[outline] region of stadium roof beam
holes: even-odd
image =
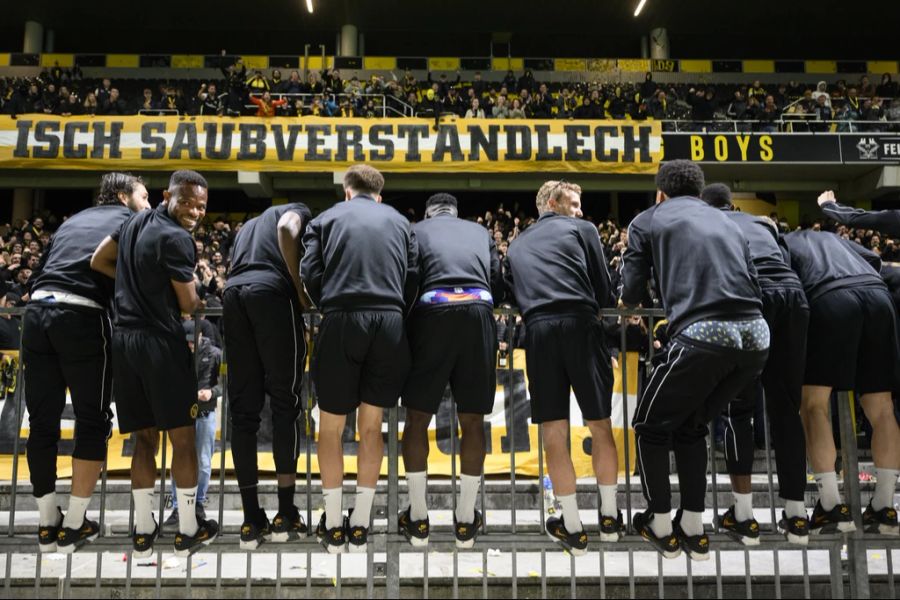
[[[238,184],[248,197],[253,198],[270,198],[274,195],[273,192],[272,178],[269,174],[251,171],[238,171],[237,176]]]

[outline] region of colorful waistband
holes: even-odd
[[[485,302],[493,305],[493,299],[491,293],[485,290],[477,288],[447,288],[431,290],[422,295],[418,301],[418,305],[433,305],[472,302]]]

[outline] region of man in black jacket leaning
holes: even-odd
[[[875,230],[885,235],[893,237],[900,237],[900,210],[866,211],[839,204],[833,191],[829,190],[822,193],[818,198],[818,203],[825,215],[848,227]]]
[[[492,307],[502,293],[502,278],[498,254],[492,237],[485,227],[459,218],[456,198],[448,194],[436,194],[426,201],[425,219],[413,227],[418,245],[419,294],[407,327],[413,365],[403,391],[403,404],[407,410],[402,442],[403,456],[411,506],[399,516],[400,529],[414,546],[427,545],[430,530],[426,499],[428,446],[428,426],[437,412],[449,382],[462,430],[460,496],[454,516],[454,529],[458,548],[471,548],[483,523],[482,516],[475,508],[485,455],[484,416],[492,411],[496,386],[497,339]]]
[[[243,549],[254,550],[264,539],[287,543],[306,531],[306,527],[294,503],[299,447],[302,381],[306,352],[303,311],[311,307],[300,276],[301,240],[312,214],[303,203],[291,203],[270,208],[244,225],[235,239],[231,257],[231,265],[223,299],[226,352],[230,362],[229,397],[233,426],[232,448],[244,514],[240,543]],[[271,525],[258,500],[257,434],[266,397],[270,398],[273,426],[273,452],[278,482],[278,512]]]
[[[649,510],[634,517],[634,528],[666,558],[676,558],[682,548],[695,560],[709,559],[709,543],[701,520],[705,505],[708,421],[762,372],[768,352],[769,331],[761,312],[762,304],[748,245],[739,228],[727,216],[698,199],[705,182],[701,168],[690,161],[678,160],[662,164],[657,175],[657,204],[634,218],[628,230],[628,246],[624,256],[622,302],[629,307],[647,303],[647,286],[653,271],[668,321],[669,348],[662,363],[654,371],[640,399],[633,420],[643,490]],[[682,505],[673,522],[670,515],[669,451],[675,451]]]
[[[533,423],[540,425],[547,458],[548,471],[562,511],[561,518],[551,517],[546,522],[547,534],[575,556],[585,554],[588,541],[578,511],[575,473],[568,444],[570,388],[574,393],[592,437],[592,461],[600,493],[600,541],[616,542],[621,537],[622,523],[616,500],[618,460],[610,422],[613,376],[610,355],[605,343],[599,310],[613,306],[614,297],[598,231],[593,224],[581,219],[581,187],[564,181],[548,181],[538,191],[536,203],[540,218],[511,243],[504,275],[526,324],[526,361]]]
[[[310,222],[303,239],[305,250],[301,265],[302,279],[312,299],[324,314],[312,367],[312,375],[318,395],[320,414],[318,452],[325,508],[316,535],[329,553],[341,553],[348,545],[351,552],[365,552],[375,491],[383,457],[382,421],[383,409],[396,406],[410,366],[410,353],[404,326],[404,313],[416,298],[418,265],[416,240],[408,220],[392,208],[380,203],[384,178],[375,168],[365,165],[353,165],[344,176],[345,199]],[[345,520],[342,511],[343,457],[342,437],[348,413],[357,411],[358,450],[356,502],[351,516]]]
[[[66,221],[55,234],[31,280],[31,298],[25,314],[22,352],[27,375],[25,379],[25,398],[30,420],[27,456],[33,490],[39,509],[39,547],[42,552],[71,552],[99,535],[99,524],[84,517],[105,458],[112,417],[110,408],[112,387],[111,350],[112,327],[108,311],[114,282],[91,269],[90,262],[94,251],[103,239],[117,231],[133,213],[149,208],[146,188],[139,178],[123,173],[109,173],[103,176],[97,206],[80,212]],[[56,499],[56,469],[60,422],[65,405],[68,387],[75,414],[72,490],[67,515],[63,518]]]
[[[701,198],[710,205],[723,211],[740,229],[749,244],[750,255],[757,272],[762,295],[763,314],[769,326],[771,342],[768,360],[761,378],[774,448],[780,495],[786,503],[779,525],[789,541],[804,545],[808,544],[809,522],[804,503],[806,484],[805,443],[800,415],[801,393],[805,363],[809,308],[801,282],[785,261],[776,225],[769,219],[734,210],[731,200],[731,190],[723,184],[711,184],[702,189]],[[760,390],[759,381],[755,381],[729,405],[723,414],[725,425],[725,459],[731,478],[735,503],[719,520],[720,526],[730,535],[746,545],[759,544],[760,525],[753,517],[751,478],[754,451],[753,426],[752,419]]]
[[[891,390],[895,389],[898,352],[897,318],[888,288],[879,274],[880,260],[875,254],[832,233],[806,230],[789,233],[784,238],[790,254],[791,265],[800,278],[810,305],[810,318],[801,411],[806,435],[807,452],[819,492],[810,527],[813,533],[851,532],[855,530],[853,517],[840,496],[835,469],[836,452],[829,409],[832,389],[854,391],[860,394],[860,403],[873,428],[872,450],[877,476],[875,492],[862,518],[866,532],[898,535],[900,529],[893,503],[893,496],[900,469],[900,431],[894,413]]]

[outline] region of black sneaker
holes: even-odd
[[[753,518],[743,521],[738,521],[735,515],[735,507],[732,505],[723,516],[718,518],[718,525],[726,535],[746,546],[755,546],[760,544],[760,530],[758,521]]]
[[[326,516],[323,510],[320,521],[317,527],[316,534],[318,540],[330,554],[339,554],[345,552],[347,544],[347,534],[346,530],[349,526],[348,519],[344,517],[342,526],[329,529],[326,528]]]
[[[82,525],[79,529],[71,529],[63,527],[59,530],[57,538],[57,551],[64,554],[69,554],[73,553],[86,544],[92,542],[98,538],[100,530],[98,523],[84,518]]]
[[[809,544],[810,524],[809,520],[806,516],[800,517],[787,517],[786,513],[782,510],[782,516],[778,523],[778,527],[785,536],[788,542],[805,546]]]
[[[664,537],[657,537],[651,529],[650,524],[653,518],[653,513],[646,511],[634,515],[632,523],[636,531],[642,538],[651,543],[664,558],[671,559],[678,558],[681,554],[681,546],[678,539],[674,533]]]
[[[198,530],[192,537],[179,532],[175,537],[174,545],[175,555],[182,558],[188,557],[214,541],[218,534],[219,530],[217,522],[213,520],[198,520]]]
[[[255,550],[270,536],[270,525],[264,510],[260,509],[259,514],[256,521],[246,521],[242,524],[240,532],[240,549],[245,550]]]
[[[546,522],[546,527],[547,535],[554,541],[558,543],[566,550],[575,556],[580,556],[585,554],[587,550],[588,540],[587,533],[583,530],[575,533],[571,533],[566,529],[563,518],[549,517]]]
[[[179,514],[178,507],[172,510],[169,516],[163,523],[162,527],[163,531],[172,531],[177,532],[179,527]]]
[[[810,532],[817,534],[849,533],[854,532],[856,528],[851,515],[849,506],[846,504],[837,504],[830,511],[826,512],[822,506],[821,501],[817,501],[813,514],[810,526]]]
[[[354,553],[363,553],[367,552],[367,546],[368,528],[363,526],[350,526],[350,516],[345,521],[345,529],[347,533],[348,545],[349,552]],[[348,512],[352,515],[352,509]]]
[[[138,559],[148,558],[153,555],[154,543],[159,534],[159,527],[154,520],[155,529],[151,534],[139,533],[133,530],[132,536],[133,548],[133,558]]]
[[[196,505],[196,513],[198,521],[203,520],[207,520],[206,512],[204,504],[198,502]]]
[[[64,519],[61,509],[57,506],[57,518],[56,525],[50,526],[40,526],[38,530],[38,540],[40,553],[49,553],[57,551],[57,538]]]
[[[399,513],[398,520],[399,529],[413,547],[424,547],[428,545],[430,530],[430,522],[428,518],[421,520],[413,521],[410,516],[411,509],[407,508],[406,510]]]
[[[454,531],[456,539],[456,546],[460,549],[470,549],[474,546],[477,536],[483,527],[483,517],[479,510],[474,510],[474,523],[458,523],[454,510]]]
[[[624,525],[622,513],[618,510],[617,517],[606,516],[600,513],[599,518],[600,542],[614,543],[620,541],[623,536],[624,530]]]
[[[683,512],[679,509],[673,522],[673,531],[679,542],[682,548],[693,561],[704,561],[709,560],[709,537],[704,533],[698,535],[688,536],[683,530],[680,523]]]
[[[870,502],[863,514],[863,528],[866,533],[875,533],[884,535],[895,536],[900,535],[900,525],[898,525],[898,520],[897,511],[891,507],[886,507],[876,512]]]
[[[284,543],[300,539],[301,536],[307,534],[308,528],[298,509],[294,506],[293,514],[287,514],[279,512],[275,517],[270,528],[271,534],[268,538],[273,542],[280,543]]]

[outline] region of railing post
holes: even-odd
[[[400,569],[399,565],[400,543],[394,539],[399,533],[398,521],[399,499],[399,479],[398,464],[399,446],[398,439],[399,435],[398,408],[389,409],[388,428],[388,482],[387,517],[388,525],[386,535],[386,598],[399,598],[400,590]],[[370,571],[368,577],[374,576]]]
[[[857,529],[847,537],[848,572],[851,597],[865,599],[870,597],[866,546],[864,541],[861,517],[862,511],[859,480],[857,439],[850,413],[850,395],[846,392],[838,392],[837,397],[841,445],[842,471],[844,486],[844,495],[850,507],[850,511]]]

